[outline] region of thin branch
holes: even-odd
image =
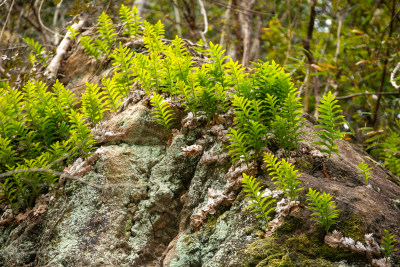
[[[58,33],[52,30],[44,25],[41,19],[41,10],[44,0],[41,0],[39,7],[38,13],[37,18],[38,16],[38,21],[41,27],[46,30],[52,33],[53,34],[57,35]],[[65,36],[61,35],[59,36],[63,37]]]
[[[394,78],[396,74],[400,67],[400,62],[398,63],[397,63],[396,67],[395,67],[390,76],[390,81],[392,85],[395,89],[400,90],[400,85],[397,85],[395,80],[394,82],[394,79],[396,78]]]
[[[182,37],[182,30],[180,24],[181,20],[180,22],[180,17],[179,12],[178,5],[176,0],[173,0],[173,4],[174,12],[176,23],[177,32],[179,37]]]
[[[220,38],[220,42],[219,42],[221,47],[224,47],[225,40],[225,36],[227,33],[227,25],[229,24],[230,18],[230,14],[231,8],[230,8],[232,4],[232,0],[229,0],[228,5],[226,11],[224,15],[224,23],[222,29],[221,35]]]
[[[200,6],[200,10],[202,17],[203,15],[204,25],[204,31],[200,32],[200,34],[202,38],[204,43],[208,46],[207,43],[207,39],[206,41],[205,34],[207,33],[208,29],[208,23],[207,14],[203,3],[202,0],[198,0],[198,2]]]
[[[54,36],[54,44],[58,44],[59,42],[59,30],[57,26],[58,17],[59,17],[60,10],[63,0],[61,0],[56,6],[56,11],[55,9],[53,20],[53,26],[56,31],[55,35]]]
[[[339,96],[335,98],[339,100],[345,99],[348,99],[353,97],[369,95],[400,95],[400,92],[366,92],[364,93],[359,93],[343,96]]]
[[[387,46],[385,54],[384,64],[382,74],[380,86],[378,92],[381,93],[383,90],[383,86],[385,81],[387,66],[390,49],[390,46]],[[395,14],[395,10],[396,0],[392,0],[391,19],[389,29],[389,36],[388,34],[389,39],[391,38],[393,31],[393,25]],[[382,94],[378,94],[378,98],[377,100],[373,118],[372,122],[372,126],[376,127],[375,126],[378,118],[379,107],[380,108],[381,95]]]
[[[13,0],[10,7],[9,11],[7,15],[6,20],[0,34],[0,42],[2,39],[3,33],[5,29],[9,19],[11,11],[12,11],[14,3],[14,0]]]

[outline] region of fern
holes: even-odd
[[[258,213],[256,217],[259,218],[263,218],[268,228],[268,223],[271,218],[269,215],[276,207],[270,207],[272,203],[273,203],[277,200],[271,198],[271,196],[266,196],[264,197],[260,191],[261,187],[259,187],[259,182],[256,183],[256,179],[243,173],[242,185],[246,194],[246,197],[248,197],[248,201],[252,202],[249,207],[253,208],[252,212]]]
[[[34,40],[34,39],[28,37],[21,39],[28,45],[31,50],[32,48],[33,53],[31,58],[34,59],[31,61],[35,61],[37,60],[41,63],[46,67],[48,66],[48,57],[49,57],[46,53],[44,49],[40,44],[39,42]]]
[[[381,146],[382,152],[380,156],[383,161],[383,165],[395,174],[400,176],[400,134],[394,131],[390,130],[390,135],[382,142]]]
[[[0,172],[7,170],[7,166],[12,166],[17,160],[17,152],[13,147],[10,140],[6,138],[4,138],[0,136]]]
[[[129,93],[130,89],[130,85],[132,81],[133,75],[131,69],[134,63],[134,59],[133,54],[128,47],[122,47],[122,43],[119,43],[119,47],[117,47],[111,57],[113,58],[113,65],[116,66],[115,71],[121,72],[117,77],[116,81],[121,89],[120,90],[121,94],[125,97]]]
[[[231,85],[236,87],[236,90],[239,95],[247,98],[250,96],[244,92],[243,93],[242,87],[245,80],[246,75],[244,71],[245,71],[245,68],[241,67],[241,63],[240,65],[237,61],[234,61],[230,58],[229,62],[226,65],[227,72],[228,74],[229,72],[228,77],[231,81]]]
[[[234,161],[241,161],[243,160],[247,166],[249,166],[250,156],[249,157],[250,152],[250,148],[248,144],[247,139],[248,138],[245,133],[242,132],[233,128],[231,128],[229,133],[228,135],[230,138],[231,143],[228,147],[230,153],[233,160]]]
[[[275,120],[271,124],[272,131],[275,137],[278,142],[278,146],[285,149],[287,152],[293,149],[297,148],[297,145],[300,140],[299,135],[304,132],[300,132],[301,125],[300,123],[302,120],[303,107],[300,101],[300,97],[297,97],[298,91],[297,89],[291,89],[287,96],[284,100],[282,104],[281,112],[279,113],[276,107],[277,101],[277,97],[272,97],[267,93],[267,99],[268,107],[267,111],[272,115],[275,115]]]
[[[117,111],[119,106],[122,104],[121,99],[122,99],[122,95],[120,93],[117,89],[114,79],[110,79],[104,78],[102,81],[104,87],[103,87],[106,98],[106,102],[105,103],[108,108],[112,111]]]
[[[153,96],[151,97],[151,101],[154,107],[153,113],[156,118],[156,119],[165,129],[168,133],[172,125],[173,118],[172,111],[168,109],[168,105],[162,95],[158,94],[155,92],[153,92]]]
[[[371,171],[370,171],[372,168],[368,166],[369,165],[364,162],[362,162],[358,165],[357,166],[359,174],[360,177],[364,178],[366,185],[368,185],[368,181],[371,175]]]
[[[320,150],[323,152],[328,153],[328,160],[331,156],[332,152],[339,153],[337,146],[334,142],[334,140],[343,138],[343,134],[338,130],[336,130],[337,127],[345,123],[342,115],[336,115],[341,112],[340,106],[336,105],[337,101],[330,91],[328,94],[323,96],[321,103],[317,108],[320,113],[317,120],[317,121],[323,125],[317,125],[318,128],[322,129],[322,131],[317,132],[317,136],[322,140],[311,143],[326,147]]]
[[[76,41],[76,37],[79,33],[77,29],[71,26],[67,26],[67,33],[71,39],[74,39],[72,40]]]
[[[112,21],[107,14],[103,11],[101,15],[98,18],[98,30],[99,36],[105,41],[102,43],[106,44],[105,46],[101,47],[102,51],[104,54],[108,54],[110,51],[111,47],[116,40],[116,36],[117,34],[114,28],[113,22]]]
[[[289,74],[286,74],[284,70],[278,65],[273,61],[271,62],[261,62],[256,65],[255,73],[252,75],[253,83],[254,88],[256,88],[252,94],[251,99],[255,99],[264,100],[268,94],[273,95],[277,97],[277,104],[280,105],[282,104],[288,95],[294,84],[291,82]]]
[[[146,21],[144,21],[144,25],[143,38],[144,43],[149,52],[161,52],[165,50],[165,46],[163,42],[162,43],[162,38],[164,38],[164,27],[160,20],[154,25]]]
[[[309,187],[309,192],[307,195],[307,200],[309,203],[309,208],[315,212],[311,214],[312,220],[317,220],[317,224],[321,225],[324,229],[327,235],[328,234],[330,227],[337,222],[336,218],[339,216],[334,201],[332,201],[332,196],[331,196],[325,192],[321,194],[315,190]]]
[[[105,100],[107,96],[103,96],[97,84],[91,83],[86,82],[86,90],[84,94],[82,94],[82,112],[92,123],[94,127],[103,120],[103,115],[105,111],[107,111]]]
[[[396,241],[393,234],[392,234],[387,230],[385,228],[385,236],[382,237],[381,248],[379,249],[384,255],[387,264],[390,254],[398,250],[394,248],[394,244]]]
[[[95,144],[94,137],[91,132],[89,126],[85,122],[84,115],[74,110],[71,110],[69,119],[72,124],[70,132],[71,135],[69,140],[68,138],[68,143],[70,143],[72,147],[78,147],[77,152],[80,152],[86,158],[90,156],[90,152],[94,149],[93,146]]]
[[[100,54],[99,48],[94,44],[92,39],[88,36],[83,36],[80,38],[80,42],[84,48],[84,51],[88,53],[89,55],[93,56],[96,60],[99,58]]]
[[[140,32],[139,28],[141,23],[140,22],[141,17],[139,16],[139,12],[135,5],[132,10],[128,7],[122,4],[119,11],[121,21],[125,24],[123,25],[126,26],[126,30],[128,30],[123,34],[130,36],[128,37],[133,37],[137,36]]]
[[[284,159],[278,162],[276,157],[271,153],[264,153],[264,161],[267,165],[270,175],[273,176],[272,181],[277,180],[274,184],[279,184],[279,188],[285,192],[285,196],[291,201],[295,201],[298,196],[298,191],[302,190],[302,188],[298,188],[300,182],[298,179],[300,175],[297,170],[294,169],[294,165]]]
[[[214,45],[212,42],[209,43],[210,47],[207,51],[207,53],[210,57],[210,58],[213,62],[212,64],[208,64],[206,65],[208,69],[209,75],[211,75],[212,76],[214,81],[220,84],[223,88],[227,87],[227,79],[225,73],[226,62],[225,64],[224,61],[229,57],[225,56],[224,57],[225,50],[222,50],[222,47],[217,44]]]

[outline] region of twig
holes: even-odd
[[[177,1],[175,0],[173,0],[173,5],[175,17],[176,23],[177,32],[179,37],[182,37],[182,30],[180,24],[181,20],[180,22],[180,17],[178,7]]]
[[[71,42],[70,37],[71,33],[72,32],[68,31],[64,38],[58,47],[57,46],[56,54],[53,58],[46,70],[45,74],[52,83],[56,78],[61,62],[70,45]],[[84,19],[80,19],[78,23],[75,23],[70,27],[79,31],[83,26],[86,20],[86,18],[82,18]]]
[[[13,8],[14,2],[14,0],[13,0],[10,7],[9,12],[8,11],[7,17],[1,32],[0,35],[0,42],[1,42],[3,34],[4,31],[8,22],[10,15],[11,12]]]
[[[204,25],[204,31],[200,32],[200,34],[206,46],[208,46],[207,43],[207,39],[206,41],[205,34],[207,33],[208,29],[208,23],[207,14],[203,4],[202,0],[198,0],[200,6],[200,10],[202,17],[203,15]]]
[[[400,92],[375,92],[369,93],[371,92],[367,92],[363,93],[358,93],[345,96],[339,96],[335,98],[339,100],[346,99],[359,96],[370,95],[400,95]]]
[[[392,85],[395,89],[400,90],[400,85],[398,85],[397,86],[396,81],[394,81],[395,78],[394,77],[399,69],[400,67],[400,61],[393,70],[390,76],[390,81]]]

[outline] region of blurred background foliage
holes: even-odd
[[[233,59],[250,68],[257,60],[269,61],[273,60],[286,68],[301,93],[305,110],[313,115],[317,115],[315,107],[319,102],[320,96],[331,90],[339,100],[348,123],[346,131],[353,133],[346,137],[378,158],[384,154],[400,163],[400,140],[392,136],[399,136],[400,103],[399,92],[392,84],[400,84],[400,80],[395,80],[400,74],[392,72],[400,60],[400,1],[396,0],[268,0],[109,0],[0,0],[0,74],[1,80],[17,88],[22,88],[31,77],[40,75],[38,63],[33,60],[29,61],[29,50],[22,38],[31,37],[43,46],[45,53],[51,55],[66,32],[66,28],[80,13],[89,15],[88,27],[95,24],[98,17],[103,10],[113,18],[117,18],[120,5],[137,6],[142,17],[152,23],[161,20],[165,26],[166,39],[173,39],[176,34],[195,43],[204,45],[211,41],[222,45]]]

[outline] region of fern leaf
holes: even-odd
[[[168,105],[163,96],[154,92],[153,91],[153,96],[151,97],[151,101],[154,107],[153,113],[155,116],[157,121],[161,124],[162,124],[166,131],[169,132],[170,128],[172,127],[173,115],[172,111],[168,109]]]

